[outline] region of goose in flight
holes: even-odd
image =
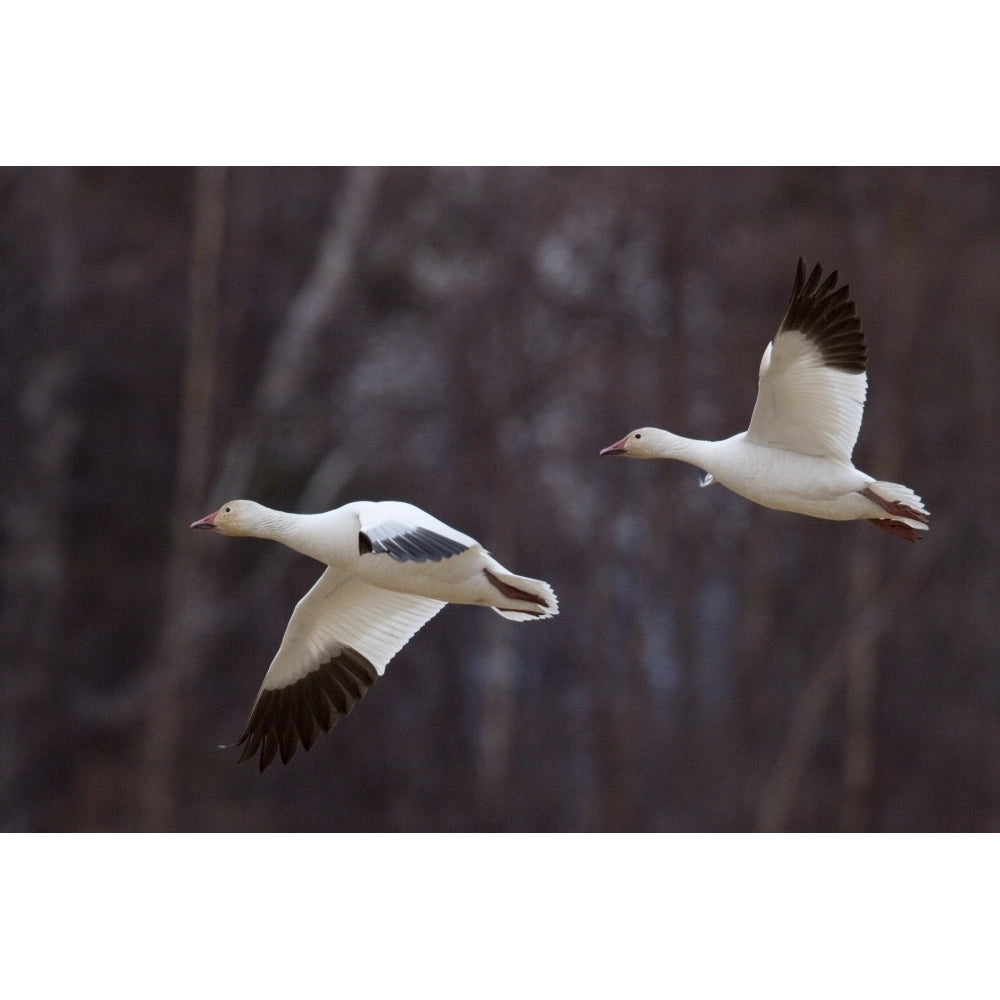
[[[847,284],[838,287],[836,270],[821,282],[822,268],[817,264],[808,277],[805,262],[800,258],[788,308],[777,332],[764,351],[760,366],[757,398],[748,429],[720,442],[688,439],[657,428],[639,428],[599,453],[637,458],[671,458],[692,464],[705,471],[702,486],[717,482],[761,506],[834,520],[868,519],[884,531],[914,542],[928,529],[929,514],[918,495],[904,485],[879,481],[852,466],[851,456],[861,425],[867,388],[865,340]]]
[[[317,582],[296,605],[277,653],[270,664],[237,746],[245,745],[239,762],[253,757],[260,750],[259,768],[262,772],[279,753],[287,765],[301,744],[309,750],[321,732],[326,732],[361,699],[383,673],[388,662],[420,628],[448,603],[471,604],[491,608],[514,622],[545,618],[558,614],[558,600],[548,583],[512,574],[474,540],[414,506],[400,502],[353,502],[328,512],[303,515],[276,511],[249,500],[234,500],[189,527],[231,536],[249,536],[274,540],[327,565]]]

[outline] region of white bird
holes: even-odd
[[[325,572],[296,606],[236,746],[246,744],[239,761],[253,757],[259,747],[261,772],[280,754],[287,765],[301,744],[307,749],[357,703],[383,673],[389,660],[447,603],[470,604],[492,608],[505,618],[517,621],[545,618],[558,614],[557,598],[548,583],[511,574],[472,538],[452,528],[418,508],[404,502],[354,502],[324,513],[302,515],[277,511],[248,500],[234,500],[189,527],[232,536],[249,536],[274,540],[327,565]]]
[[[761,506],[833,520],[868,519],[887,532],[913,542],[927,529],[929,514],[918,495],[904,485],[879,481],[852,466],[851,456],[860,429],[867,389],[866,350],[861,324],[846,284],[838,288],[836,270],[820,284],[822,269],[818,264],[806,280],[806,265],[800,258],[788,309],[775,337],[766,347],[760,365],[758,395],[748,429],[722,441],[691,440],[657,428],[639,428],[599,453],[637,458],[669,458],[686,462],[705,470],[702,486],[717,482]]]

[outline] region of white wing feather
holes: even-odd
[[[866,372],[848,372],[824,364],[820,351],[813,342],[797,330],[787,330],[778,334],[765,350],[761,361],[758,394],[746,437],[747,441],[808,455],[827,457],[848,465],[861,425],[867,388]]]
[[[364,656],[381,676],[387,664],[415,633],[446,605],[442,602],[428,598],[385,590],[331,568],[327,569],[306,595],[298,602],[289,622],[280,646],[264,678],[261,690],[279,688],[294,683],[334,657],[345,647],[352,648]]]

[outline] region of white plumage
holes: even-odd
[[[604,455],[622,455],[635,458],[673,458],[698,466],[706,472],[702,485],[718,482],[746,498],[767,507],[835,520],[869,519],[883,530],[914,542],[927,529],[929,514],[915,492],[900,484],[878,481],[853,467],[851,457],[860,429],[867,389],[866,350],[861,325],[846,284],[838,288],[836,270],[821,284],[822,267],[817,265],[806,280],[805,262],[800,259],[788,309],[775,337],[765,348],[759,371],[758,395],[748,429],[720,442],[687,439],[658,428],[641,428],[600,452]]]
[[[229,535],[272,539],[328,565],[318,581],[298,603],[259,692],[238,745],[246,744],[240,760],[250,759],[260,748],[260,771],[269,766],[278,752],[287,764],[301,743],[308,751],[321,731],[327,731],[362,697],[384,671],[388,662],[447,602],[489,606],[505,617],[519,622],[558,614],[557,598],[548,583],[511,574],[474,540],[412,505],[399,502],[354,502],[323,514],[300,515],[276,511],[248,500],[235,500],[190,526]]]

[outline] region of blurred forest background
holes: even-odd
[[[544,831],[983,830],[1000,828],[1000,530],[995,519],[1000,488],[1000,170],[612,168],[0,169],[0,441],[3,601],[0,617],[0,828],[7,830]],[[558,619],[519,626],[478,608],[447,607],[398,654],[373,692],[311,751],[261,774],[231,751],[294,605],[321,568],[273,543],[192,533],[187,525],[238,495],[302,513],[357,499],[407,499],[482,541],[513,572],[550,580],[562,603]],[[598,458],[598,450],[638,425],[655,424],[693,437],[722,438],[747,427],[761,352],[783,315],[799,255],[848,280],[869,340],[869,400],[854,460],[868,473],[912,486],[933,513],[928,538],[911,546],[864,523],[831,523],[760,509],[718,487],[700,490],[695,468]]]

